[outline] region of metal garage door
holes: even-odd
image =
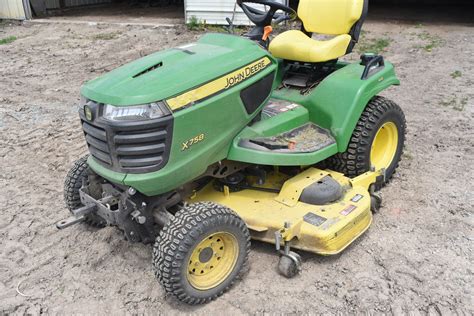
[[[232,18],[235,2],[235,0],[207,0],[203,1],[199,0],[185,0],[185,13],[186,21],[189,22],[192,16],[196,17],[200,21],[204,21],[208,24],[216,24],[227,25],[226,17]],[[237,6],[234,22],[235,25],[250,25],[251,23],[242,11],[239,6]],[[287,3],[287,0],[278,0],[278,2]]]
[[[22,0],[0,0],[0,18],[7,19],[17,19],[22,20],[26,19],[26,15],[24,7],[23,2]]]

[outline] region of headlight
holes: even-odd
[[[133,106],[123,106],[119,107],[108,104],[104,105],[103,116],[105,119],[110,120],[120,121],[127,120],[143,120],[154,119],[162,117],[170,114],[170,113],[166,105],[162,102],[156,102],[148,104]]]

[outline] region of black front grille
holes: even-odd
[[[171,144],[173,119],[171,115],[162,118],[146,121],[137,122],[113,121],[107,121],[101,117],[101,104],[96,104],[94,108],[94,118],[91,122],[85,119],[84,113],[80,113],[83,129],[90,153],[97,162],[114,171],[130,173],[142,173],[156,171],[162,168],[168,161]]]
[[[166,145],[167,131],[162,129],[151,129],[138,132],[118,132],[114,137],[114,141],[116,145],[116,151],[120,165],[124,168],[129,168],[158,167],[163,161],[163,156],[166,150]]]
[[[87,144],[88,144],[89,150],[92,156],[101,162],[111,166],[112,162],[109,146],[108,146],[106,133],[104,129],[94,126],[84,121],[82,124]]]

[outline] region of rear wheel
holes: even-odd
[[[236,213],[226,207],[210,202],[192,204],[177,212],[160,233],[153,250],[153,262],[156,276],[167,292],[188,304],[200,304],[205,303],[223,294],[233,283],[246,262],[250,248],[250,235],[245,224]]]
[[[359,120],[353,133],[346,152],[337,154],[327,160],[328,167],[336,171],[341,172],[350,177],[354,177],[370,170],[371,165],[378,169],[385,168],[386,178],[386,182],[389,181],[398,165],[402,155],[405,137],[406,122],[402,109],[392,101],[380,96],[376,96],[368,103]]]
[[[74,165],[69,171],[65,179],[64,186],[64,198],[66,206],[72,214],[72,210],[82,207],[84,205],[81,203],[79,191],[82,186],[83,181],[87,178],[87,171],[88,167],[87,162],[89,155],[86,155],[75,161]],[[95,214],[87,214],[85,218],[84,222],[91,226],[98,227],[105,227],[106,223],[102,218]]]

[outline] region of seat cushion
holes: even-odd
[[[322,62],[336,59],[345,55],[349,44],[351,40],[351,36],[347,34],[339,35],[329,40],[321,41],[314,40],[306,35],[302,32],[297,30],[291,30],[283,33],[274,38],[270,43],[269,50],[275,57],[293,61],[308,62]]]

